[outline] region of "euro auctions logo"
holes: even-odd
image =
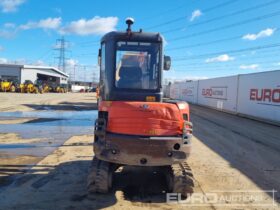
[[[201,193],[197,192],[197,193],[188,194],[186,199],[182,197],[181,193],[166,193],[166,202],[170,204],[175,204],[183,206],[201,206],[230,207],[232,208],[253,206],[258,207],[263,207],[269,208],[277,206],[275,199],[276,190],[249,190],[241,191],[238,190],[234,191],[216,191]]]
[[[227,87],[212,87],[208,88],[202,89],[202,96],[206,97],[204,98],[222,99],[226,100],[227,98]]]
[[[267,88],[265,89],[260,89],[252,88],[254,89],[250,89],[250,100],[252,101],[256,101],[260,104],[272,105],[274,103],[280,104],[280,88],[271,89]]]

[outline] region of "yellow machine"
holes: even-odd
[[[67,93],[68,92],[67,85],[61,84],[62,85],[58,86],[59,90],[59,93]]]
[[[39,92],[39,93],[43,94],[41,93],[48,93],[50,90],[50,88],[48,84],[44,81],[40,80],[36,80],[35,82],[35,86],[38,88]]]
[[[1,80],[0,83],[0,91],[5,92],[16,92],[16,84],[12,81],[5,80]]]
[[[58,93],[63,93],[64,92],[63,88],[62,88],[59,86],[58,85],[55,89],[55,92]]]
[[[66,93],[68,92],[67,85],[62,84],[60,85],[54,84],[50,84],[50,91],[56,93]]]
[[[18,87],[17,92],[21,93],[25,93],[25,85],[23,84],[19,84]]]
[[[50,87],[46,84],[44,84],[42,88],[42,93],[48,93],[50,91]]]
[[[38,94],[39,92],[39,88],[35,85],[34,85],[32,81],[28,80],[26,80],[23,87],[23,92],[26,93],[33,93]]]

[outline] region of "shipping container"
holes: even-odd
[[[175,83],[171,85],[170,92],[170,98],[173,99],[180,99],[180,83]]]
[[[246,115],[260,118],[268,120],[280,122],[280,71],[269,71],[271,72],[266,72],[243,75],[239,76],[238,101],[238,113]]]
[[[170,89],[171,85],[163,85],[163,97],[168,98],[170,98]]]
[[[180,95],[180,99],[194,104],[197,104],[197,93],[198,85],[198,81],[188,81],[181,84]]]
[[[192,81],[176,83],[171,85],[170,90],[171,98],[183,100],[195,104],[197,104],[232,113],[241,115],[256,119],[268,121],[278,124],[280,123],[280,72],[279,70],[273,71],[241,75],[217,78],[196,81]]]
[[[198,90],[198,104],[208,106],[217,109],[230,112],[236,113],[237,109],[237,92],[238,76],[229,76],[231,77],[212,78],[214,79],[201,80],[199,81]]]

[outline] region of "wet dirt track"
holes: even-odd
[[[69,133],[58,141],[48,155],[44,154],[38,158],[37,154],[31,155],[24,154],[20,159],[16,159],[12,153],[7,148],[0,150],[0,173],[7,175],[0,182],[0,209],[98,209],[103,208],[126,209],[216,209],[225,209],[225,207],[210,203],[202,206],[195,206],[179,204],[166,204],[166,186],[162,175],[134,170],[120,170],[115,173],[114,187],[111,193],[107,195],[95,195],[87,196],[86,191],[86,182],[87,172],[92,156],[92,145],[93,137],[90,132],[82,134],[82,130],[78,128],[79,132]],[[194,124],[193,152],[189,162],[193,170],[196,179],[195,193],[206,194],[215,191],[219,195],[227,195],[232,191],[246,191],[250,195],[249,191],[280,190],[280,167],[279,162],[280,158],[279,141],[280,131],[278,127],[196,106],[192,106],[192,113],[191,117]],[[86,106],[86,110],[95,109],[91,106],[94,101],[94,96],[90,94],[71,94],[59,99],[54,95],[44,99],[49,104],[41,104],[36,99],[29,99],[29,104],[36,103],[36,106],[26,106],[18,103],[19,111],[13,105],[10,109],[5,105],[8,112],[21,111],[47,111],[76,110],[77,117],[82,109],[72,108]],[[24,136],[28,138],[23,140],[20,130],[12,129],[4,134],[2,129],[0,133],[0,145],[10,145],[9,139],[16,144],[25,140],[27,144],[32,145],[42,141],[43,135],[32,132],[32,136]],[[33,120],[35,126],[51,123],[56,123],[56,121],[38,121],[38,116],[30,115],[24,112],[22,116],[25,120],[6,114],[6,118],[0,121],[8,121],[10,125],[20,125]],[[280,206],[256,206],[257,203],[252,200],[243,203],[239,206],[226,201],[227,209],[278,209]],[[268,203],[272,198],[270,193],[262,193]],[[46,142],[50,140],[51,133],[55,130],[50,130]],[[51,118],[55,117],[39,116],[40,119]],[[90,124],[94,118],[86,118]],[[72,128],[80,125],[73,123]],[[279,193],[275,196],[280,200]],[[65,115],[63,120],[69,119]],[[6,162],[10,158],[14,161]],[[90,126],[87,123],[84,127]],[[0,130],[2,125],[8,124],[0,124]],[[22,168],[26,170],[18,170]]]

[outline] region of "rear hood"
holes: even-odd
[[[112,101],[110,102],[101,102],[100,107],[100,111],[108,111],[108,116],[107,131],[114,133],[123,134],[133,135],[154,136],[174,136],[182,134],[183,121],[181,112],[176,104],[167,103],[149,102],[134,102]]]

